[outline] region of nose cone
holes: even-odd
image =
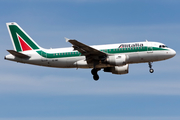
[[[173,58],[176,54],[176,51],[172,49],[171,50],[170,54]]]
[[[176,55],[176,51],[170,48],[168,52],[166,52],[166,55],[167,59],[174,57]]]

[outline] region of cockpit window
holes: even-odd
[[[167,46],[165,45],[159,45],[159,48],[167,48]]]

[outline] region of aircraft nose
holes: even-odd
[[[172,49],[171,48],[167,55],[170,57],[168,58],[171,58],[175,56],[176,55],[176,51]]]
[[[176,55],[176,51],[172,49],[171,52],[172,57],[174,57]]]

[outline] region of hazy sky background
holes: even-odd
[[[0,52],[0,120],[32,120],[36,119],[41,120],[72,120],[76,119],[81,120],[147,120],[179,120],[180,118],[180,62],[180,39],[180,0],[0,0],[0,39],[1,43]],[[128,42],[143,41],[147,40],[161,42],[174,49],[177,53],[174,58],[168,60],[153,63],[153,67],[155,71],[152,75],[149,72],[149,68],[147,63],[130,65],[129,74],[123,75],[114,75],[110,73],[106,73],[101,70],[99,73],[100,77],[99,81],[94,81],[90,72],[92,69],[62,69],[42,67],[18,63],[4,60],[4,56],[8,54],[7,49],[13,49],[12,45],[5,22],[17,22],[41,47],[48,48],[70,47],[71,43],[66,43],[64,37],[76,39],[88,45],[93,45],[117,43]]]

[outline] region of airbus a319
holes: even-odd
[[[67,42],[71,43],[72,47],[67,48],[47,49],[40,47],[15,21],[10,23],[6,23],[11,39],[13,44],[14,50],[7,50],[10,54],[5,56],[5,59],[8,60],[17,62],[49,67],[64,68],[92,68],[91,72],[94,80],[99,80],[98,70],[99,72],[102,68],[105,72],[109,72],[113,74],[127,74],[129,70],[129,64],[139,63],[143,63],[147,62],[149,65],[149,70],[151,74],[155,71],[152,68],[152,62],[160,61],[168,59],[174,57],[177,53],[172,49],[167,47],[165,44],[157,42],[148,42],[150,41],[141,42],[123,43],[113,44],[99,45],[89,46],[76,40],[72,39],[65,38]]]

